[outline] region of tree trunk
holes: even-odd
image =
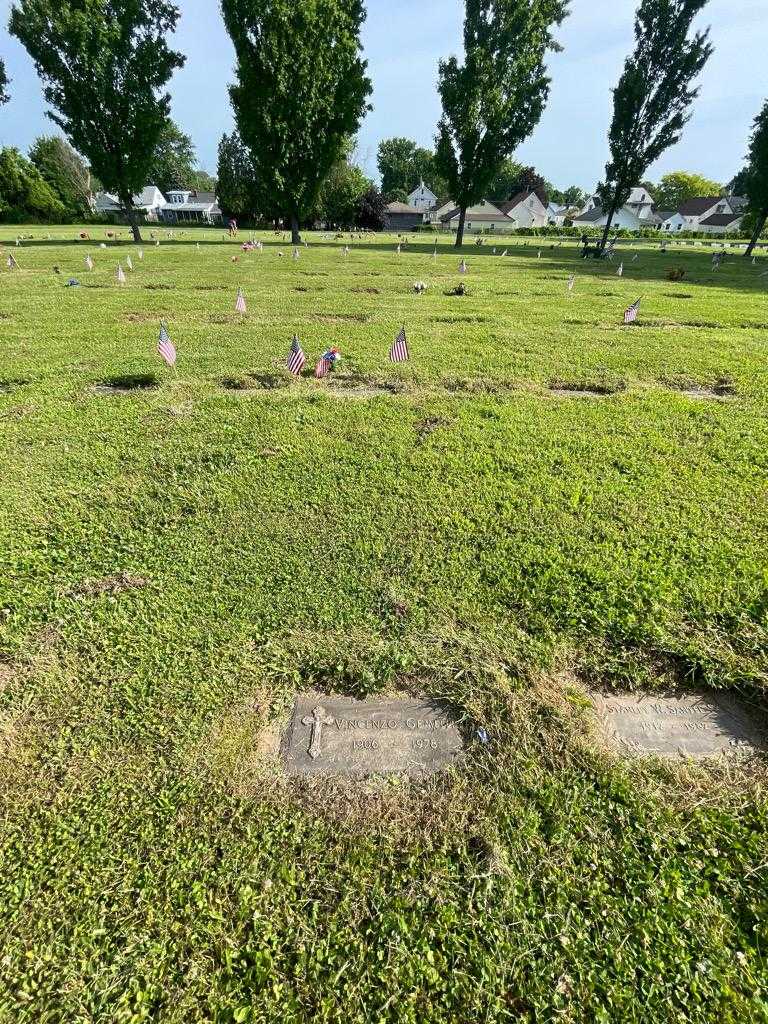
[[[292,245],[297,245],[301,244],[301,237],[298,218],[295,214],[291,214]]]
[[[455,246],[457,248],[461,248],[463,244],[466,216],[466,207],[462,206],[460,209],[460,215]]]
[[[133,204],[132,197],[130,196],[122,200],[125,207],[128,221],[132,231],[133,237],[135,243],[141,243],[142,239],[138,216],[138,214]]]
[[[606,248],[613,218],[615,214],[615,204],[610,209],[602,238],[599,247],[599,252],[603,253]]]
[[[745,257],[751,257],[768,219],[768,209],[759,217],[751,240],[745,253]]]

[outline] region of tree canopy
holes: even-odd
[[[259,196],[256,174],[250,152],[243,144],[237,132],[223,135],[218,148],[218,197],[220,205],[226,215],[240,219],[255,219],[261,211],[262,201]]]
[[[748,157],[748,165],[745,181],[745,190],[748,201],[748,212],[754,223],[754,231],[745,255],[751,256],[768,219],[768,102],[767,100],[754,122]]]
[[[2,58],[0,58],[0,106],[8,102],[10,98],[8,92],[9,81],[7,75],[4,62]]]
[[[361,197],[365,195],[374,184],[350,158],[344,158],[334,165],[322,185],[320,192],[318,206],[318,217],[329,225],[339,227],[351,227],[356,224]]]
[[[69,217],[83,217],[91,213],[91,177],[87,167],[81,158],[61,136],[41,136],[35,142],[30,150],[29,155],[31,161],[61,201]]]
[[[598,187],[597,193],[608,216],[601,245],[604,250],[615,213],[628,199],[632,190],[643,178],[648,168],[671,146],[677,143],[690,116],[690,107],[699,90],[691,86],[712,53],[708,29],[689,35],[693,21],[706,4],[708,0],[642,0],[635,19],[635,50],[625,61],[624,70],[614,93],[614,114],[609,134],[610,160],[606,166],[606,178]]]
[[[378,148],[378,167],[382,180],[381,191],[388,198],[402,194],[409,195],[422,179],[430,189],[438,196],[445,194],[447,184],[438,172],[435,163],[435,155],[431,150],[417,145],[413,140],[400,137],[382,140]]]
[[[438,87],[443,111],[437,134],[436,164],[461,212],[456,244],[462,245],[466,209],[483,198],[503,162],[531,132],[541,118],[548,95],[550,82],[545,63],[546,50],[557,48],[552,29],[561,23],[567,13],[566,0],[465,0],[463,65],[454,56],[440,62]]]
[[[190,136],[181,131],[172,119],[168,119],[162,128],[147,171],[146,183],[154,185],[164,193],[174,189],[184,189],[192,187],[191,182],[197,163],[194,145]]]
[[[63,220],[66,212],[62,202],[34,164],[23,156],[17,148],[7,147],[0,150],[0,218],[7,222],[24,222],[31,218],[52,222]]]
[[[675,211],[685,202],[694,198],[720,195],[723,185],[696,173],[678,171],[663,176],[659,185],[655,187],[654,193],[657,205],[664,210]]]
[[[147,175],[169,115],[171,97],[162,91],[175,70],[185,63],[183,55],[169,48],[165,36],[175,29],[179,15],[178,7],[167,0],[45,0],[18,0],[11,8],[10,31],[26,46],[45,85],[45,99],[55,109],[47,115],[61,128],[74,148],[85,156],[105,188],[117,194],[128,213],[136,239],[140,239],[137,216],[131,199],[147,182]]]
[[[224,20],[236,52],[236,82],[229,89],[241,140],[248,147],[262,194],[269,199],[271,214],[290,220],[294,242],[299,241],[299,222],[314,209],[321,186],[334,164],[341,158],[347,138],[356,134],[372,88],[361,53],[360,32],[365,17],[364,0],[306,0],[300,4],[291,0],[221,0]]]

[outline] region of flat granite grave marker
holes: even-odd
[[[637,755],[683,756],[696,759],[724,753],[749,753],[768,749],[768,722],[737,699],[727,694],[691,694],[680,696],[659,696],[648,694],[606,695],[592,694],[604,737],[625,753]]]
[[[340,775],[360,778],[374,774],[406,773],[413,777],[421,777],[435,772],[451,764],[462,753],[463,741],[458,726],[441,705],[425,700],[358,700],[310,695],[297,697],[291,720],[283,742],[283,756],[287,774],[296,776]]]

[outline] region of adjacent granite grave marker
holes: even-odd
[[[595,694],[593,698],[603,733],[608,741],[626,753],[637,755],[683,756],[693,758],[702,758],[723,753],[746,753],[768,749],[768,723],[736,698],[726,694],[692,694],[680,696],[664,696],[631,694],[606,696]]]
[[[375,700],[361,701],[315,695],[297,697],[290,724],[283,742],[283,753],[286,770],[290,775],[338,775],[360,777],[383,773],[406,773],[414,777],[428,775],[451,764],[463,750],[463,741],[457,724],[444,707],[431,701],[397,700]]]

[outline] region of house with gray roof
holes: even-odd
[[[222,212],[217,202],[215,193],[190,190],[170,190],[167,195],[167,201],[161,212],[161,217],[164,222],[173,224],[184,223],[192,223],[211,224],[220,223],[222,219]]]

